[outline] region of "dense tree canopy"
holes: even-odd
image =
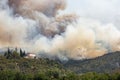
[[[24,58],[22,55],[23,54],[25,54],[25,52],[21,50],[20,49],[20,53],[17,52],[17,50],[10,51],[12,50],[8,49],[7,53],[6,51],[3,57],[1,54],[0,59],[0,80],[120,80],[120,72],[118,68],[118,70],[114,70],[114,72],[109,74],[110,73],[100,73],[92,72],[91,70],[91,72],[76,74],[76,73],[71,71],[72,69],[70,71],[69,69],[71,68],[68,68],[68,69],[63,66],[63,64],[62,64],[57,61],[48,59],[48,58],[29,59]],[[89,62],[89,61],[85,60],[85,63],[94,64]],[[94,59],[92,60],[91,61],[92,61],[95,63],[97,63],[93,61],[96,60]],[[101,62],[101,59],[97,58],[99,59],[99,62]],[[106,60],[108,59],[105,55]],[[102,61],[104,59],[103,57]],[[104,61],[103,64],[105,63]],[[112,58],[111,56],[110,58]],[[81,64],[83,64],[82,62]],[[87,68],[86,66],[85,68]],[[72,68],[74,69],[76,68]]]

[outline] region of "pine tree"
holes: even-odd
[[[10,55],[11,54],[11,50],[8,48],[8,54]]]
[[[24,56],[23,55],[22,49],[20,47],[20,57]]]
[[[8,48],[7,53],[6,51],[4,55],[8,60],[12,54],[10,49]]]
[[[22,58],[23,57],[27,54],[26,53],[24,50],[23,54]]]

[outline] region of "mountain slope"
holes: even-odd
[[[69,60],[65,65],[64,63],[65,68],[69,69],[77,73],[93,72],[100,72],[101,73],[106,72],[110,73],[116,70],[120,70],[120,51],[116,52],[110,53],[100,57],[98,57],[94,59],[82,60],[83,61],[79,60],[78,61],[74,60]]]

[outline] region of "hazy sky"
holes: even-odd
[[[120,0],[73,0],[75,1],[71,0],[67,0],[67,9],[63,12],[66,13],[76,13],[83,17],[92,18],[92,19],[96,19],[102,22],[106,22],[109,23],[107,22],[118,24],[119,21],[120,23],[120,8],[119,10],[120,6]]]

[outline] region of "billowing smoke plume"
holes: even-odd
[[[77,15],[73,14],[59,15],[59,10],[64,10],[66,6],[65,0],[1,0],[0,3],[0,47],[19,47],[27,49],[29,51],[37,53],[44,53],[45,55],[52,56],[56,56],[61,59],[73,58],[74,59],[91,58],[103,55],[104,54],[111,51],[115,51],[120,50],[120,31],[112,24],[107,24],[105,25],[93,20],[80,17],[80,20]]]

